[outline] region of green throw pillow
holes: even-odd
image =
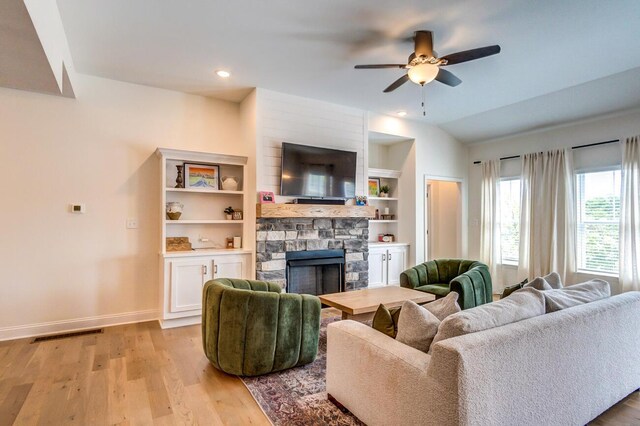
[[[521,282],[519,283],[505,288],[501,296],[501,299],[503,299],[511,294],[516,291],[522,289],[524,285],[528,283],[528,278],[526,278]]]
[[[389,309],[382,304],[380,304],[374,316],[372,323],[372,328],[385,334],[395,339],[397,332],[397,325],[401,307],[397,307]]]

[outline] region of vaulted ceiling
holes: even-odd
[[[636,0],[527,0],[515,1],[493,0],[437,1],[323,0],[238,0],[234,1],[190,0],[57,0],[77,72],[137,83],[239,101],[253,86],[389,114],[405,109],[408,118],[438,125],[462,141],[473,142],[567,121],[599,115],[640,105],[640,2]],[[381,91],[405,71],[401,70],[353,70],[355,63],[404,63],[414,46],[405,40],[417,29],[433,30],[435,50],[441,55],[497,43],[503,48],[499,55],[447,67],[464,82],[454,89],[434,81],[425,87],[427,117],[421,117],[421,87],[410,82],[388,95]],[[213,71],[224,67],[233,73],[229,80],[220,80]]]

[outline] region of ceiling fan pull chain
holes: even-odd
[[[426,116],[425,99],[425,85],[422,85],[422,104],[423,116]]]

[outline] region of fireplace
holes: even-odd
[[[344,291],[344,269],[345,261],[344,250],[312,250],[306,251],[286,252],[286,269],[285,274],[287,286],[286,292],[293,293],[319,295]]]

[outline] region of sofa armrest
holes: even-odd
[[[417,271],[412,268],[401,273],[400,278],[400,283],[401,287],[413,289],[421,285],[420,282]]]
[[[458,302],[462,310],[475,307],[492,301],[492,282],[487,266],[477,266],[462,274],[453,279],[450,283],[450,290],[457,292],[460,296]]]
[[[328,393],[369,426],[393,423],[407,425],[416,424],[425,424],[425,414],[430,409],[429,404],[417,404],[416,397],[426,395],[428,383],[426,376],[431,357],[427,354],[403,344],[361,323],[347,320],[333,323],[328,326],[326,383]]]

